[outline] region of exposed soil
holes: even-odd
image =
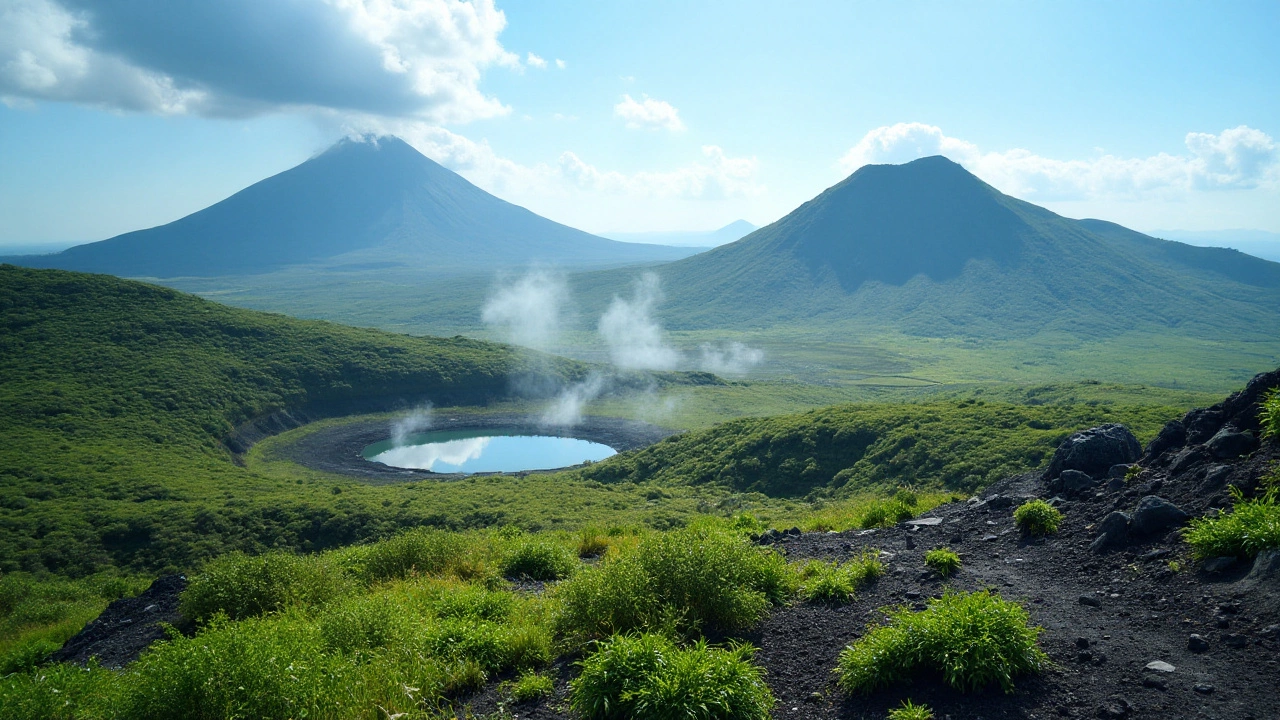
[[[166,575],[155,580],[149,588],[138,596],[114,601],[94,620],[89,623],[49,658],[53,661],[85,664],[92,657],[96,657],[103,667],[120,668],[136,659],[151,644],[168,636],[166,627],[172,626],[181,632],[190,632],[194,630],[178,611],[180,595],[186,586],[186,578],[180,575]]]
[[[345,475],[376,483],[415,481],[425,479],[451,480],[469,476],[419,470],[396,468],[365,460],[361,453],[368,445],[387,439],[392,432],[387,421],[359,421],[326,428],[310,434],[280,450],[281,457],[313,469]],[[438,412],[432,418],[431,430],[498,430],[536,435],[552,435],[581,439],[606,445],[620,452],[645,447],[678,432],[638,421],[588,415],[576,426],[550,428],[539,425],[526,414],[471,414],[456,411]],[[508,474],[521,476],[534,473],[555,472],[560,470],[534,470]]]

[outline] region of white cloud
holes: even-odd
[[[529,66],[544,70],[547,66],[547,61],[533,53],[527,53],[526,62]]]
[[[665,129],[671,131],[681,131],[685,127],[679,117],[678,110],[667,102],[643,96],[641,101],[637,101],[628,94],[624,94],[622,101],[613,107],[615,115],[625,120],[627,128],[640,129]]]
[[[567,65],[566,61],[558,58],[555,61],[556,67],[561,70],[566,69]]]
[[[939,127],[918,123],[901,123],[871,130],[838,161],[846,173],[867,164],[904,162],[931,155],[945,155],[1005,192],[1032,200],[1076,200],[1174,194],[1197,189],[1248,189],[1280,180],[1280,147],[1273,138],[1258,130],[1242,126],[1216,134],[1189,133],[1184,140],[1189,154],[1173,155],[1162,153],[1144,158],[1121,158],[1107,153],[1089,160],[1060,160],[1043,157],[1021,148],[987,153],[971,142],[945,135]]]
[[[578,188],[603,192],[692,199],[715,199],[760,194],[765,189],[754,180],[759,161],[754,158],[731,158],[718,146],[708,145],[701,149],[706,162],[697,162],[671,171],[643,172],[627,175],[613,171],[602,171],[584,161],[572,152],[564,152],[558,161],[561,174]]]
[[[323,0],[316,2],[263,3],[256,0],[222,0],[212,3],[175,3],[164,0],[107,3],[100,0],[5,0],[0,6],[0,97],[11,103],[24,100],[67,101],[123,110],[157,113],[238,116],[311,108],[455,122],[504,114],[510,110],[477,88],[483,69],[492,66],[520,67],[519,58],[503,48],[498,38],[507,21],[491,0],[404,0]]]

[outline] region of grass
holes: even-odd
[[[644,536],[634,547],[607,555],[597,567],[587,568],[551,591],[558,604],[554,622],[561,635],[582,639],[603,638],[618,633],[676,627],[685,634],[696,635],[710,627],[732,632],[749,628],[758,622],[772,605],[780,603],[795,590],[796,577],[778,553],[754,546],[742,534],[721,523],[703,521],[683,529]]]
[[[1280,438],[1280,387],[1269,389],[1263,399],[1258,417],[1261,431],[1261,435],[1264,439],[1273,438]]]
[[[1208,518],[1193,518],[1188,529],[1184,531],[1184,537],[1198,559],[1205,559],[1224,556],[1250,558],[1267,549],[1280,548],[1280,505],[1277,501],[1279,492],[1273,485],[1257,498],[1245,499],[1236,488],[1232,488],[1236,500],[1231,512]]]
[[[889,617],[888,624],[871,627],[865,635],[841,652],[836,670],[840,687],[848,693],[866,693],[924,673],[939,673],[945,683],[961,692],[972,692],[996,683],[1007,693],[1013,691],[1015,677],[1040,671],[1048,665],[1048,656],[1036,645],[1041,629],[1029,625],[1029,616],[1022,606],[985,591],[970,593],[948,592],[941,598],[931,600],[925,610],[916,613],[906,606],[885,610]]]
[[[925,565],[941,576],[947,577],[953,574],[960,568],[962,563],[960,556],[949,548],[939,548],[925,552]]]
[[[1045,501],[1038,499],[1026,502],[1014,510],[1013,516],[1018,527],[1027,535],[1042,536],[1056,533],[1062,519],[1062,513]]]
[[[907,504],[901,491],[889,497],[871,493],[864,493],[847,499],[818,501],[799,525],[805,530],[821,532],[871,528],[891,525],[903,519],[910,519],[943,504],[964,499],[964,495],[942,491],[909,491],[914,502]]]
[[[553,581],[568,577],[577,569],[580,564],[576,555],[563,545],[544,538],[521,538],[502,561],[502,572],[505,577],[541,581]]]
[[[810,602],[822,602],[839,603],[851,601],[861,587],[884,574],[885,570],[883,563],[879,560],[877,551],[867,551],[860,557],[848,560],[843,563],[833,562],[811,561],[803,566],[800,571],[801,583],[800,594],[803,599]]]
[[[763,670],[751,664],[752,650],[749,645],[732,645],[726,648],[711,647],[701,640],[685,648],[677,647],[670,639],[658,634],[617,635],[604,642],[581,663],[582,672],[571,684],[570,708],[586,720],[765,720],[775,701],[763,679]]]
[[[925,705],[916,705],[910,699],[906,699],[899,707],[891,709],[888,714],[888,720],[934,720],[935,715],[929,706]]]
[[[504,688],[514,702],[530,702],[550,695],[554,688],[554,681],[550,676],[532,671],[524,671],[513,681],[508,681]]]

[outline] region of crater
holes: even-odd
[[[361,454],[366,460],[402,469],[426,470],[437,473],[507,473],[536,470],[548,470],[603,460],[617,453],[608,445],[578,438],[553,435],[526,435],[515,431],[471,429],[467,430],[445,430],[411,434],[399,441],[390,438],[365,447]]]

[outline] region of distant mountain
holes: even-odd
[[[1158,230],[1150,232],[1152,236],[1199,246],[1232,248],[1259,258],[1280,262],[1280,234],[1257,230],[1231,229],[1210,231]]]
[[[1280,265],[1231,250],[1199,247],[1155,239],[1105,221],[1069,219],[1003,194],[944,157],[929,157],[902,165],[866,166],[778,221],[735,242],[660,268],[664,291],[663,318],[674,328],[759,327],[790,323],[824,323],[837,320],[922,335],[1005,337],[1064,332],[1079,336],[1109,335],[1141,327],[1209,337],[1255,337],[1280,335]],[[596,273],[578,283],[583,291],[608,297],[625,273]]]
[[[605,237],[615,240],[634,243],[648,243],[671,246],[708,248],[734,242],[759,228],[746,220],[739,219],[719,229],[710,231],[685,231],[626,233],[603,233]]]
[[[367,141],[345,140],[298,166],[257,183],[212,206],[171,223],[72,248],[53,255],[2,259],[24,265],[148,277],[209,276],[263,273],[291,265],[310,264],[333,268],[374,269],[380,267],[405,266],[444,270],[486,270],[537,262],[583,267],[672,260],[690,255],[691,250],[608,240],[556,223],[491,195],[424,156],[396,137]]]

